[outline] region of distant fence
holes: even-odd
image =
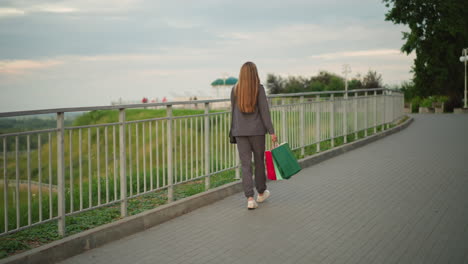
[[[240,178],[239,161],[236,146],[228,143],[231,111],[210,111],[212,104],[229,103],[228,99],[175,102],[57,109],[18,112],[0,113],[0,117],[10,117],[53,113],[57,114],[57,128],[5,134],[0,135],[0,166],[3,172],[3,218],[0,235],[8,234],[46,222],[58,220],[59,234],[65,235],[65,217],[89,210],[119,203],[122,217],[128,216],[127,203],[129,199],[160,190],[167,190],[167,203],[174,201],[174,186],[198,179],[204,179],[205,190],[210,189],[210,177],[220,173],[235,170],[236,179]],[[345,144],[349,135],[376,133],[378,128],[383,130],[403,116],[404,102],[403,94],[397,90],[379,89],[321,92],[269,95],[268,99],[271,107],[271,113],[276,133],[281,142],[289,142],[290,146],[301,157],[307,156],[306,149],[312,148],[317,152],[321,151],[321,143],[327,141],[334,147],[336,139],[342,137]],[[94,110],[118,110],[119,122],[112,123],[64,127],[64,113]],[[125,109],[155,107],[167,109],[165,117],[128,121]],[[203,113],[194,115],[174,116],[172,108],[187,105],[192,106],[196,103]],[[21,137],[26,137],[26,149],[20,149],[18,142]],[[56,191],[49,187],[43,193],[41,185],[56,186]],[[31,185],[37,185],[38,193],[32,193]],[[26,191],[20,192],[20,185],[28,187]],[[35,145],[31,144],[31,137],[37,137]],[[271,142],[267,138],[267,148],[271,148]],[[7,151],[7,146],[13,150],[14,155]]]

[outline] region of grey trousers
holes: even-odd
[[[266,180],[264,159],[265,145],[265,134],[260,136],[244,136],[236,137],[238,150],[241,163],[242,173],[242,181],[243,185],[244,193],[247,198],[254,196],[252,173],[252,153],[254,154],[255,174],[255,186],[258,193],[263,193],[266,189]]]

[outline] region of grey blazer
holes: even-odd
[[[264,87],[260,84],[257,105],[253,113],[242,113],[237,105],[234,91],[236,86],[233,87],[231,91],[231,106],[232,116],[231,131],[233,136],[249,136],[264,135],[268,132],[270,134],[274,134],[274,130],[271,118],[268,104]]]

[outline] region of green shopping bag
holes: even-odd
[[[283,143],[272,150],[273,160],[275,161],[275,165],[277,165],[279,171],[283,179],[288,179],[292,176],[299,172],[303,168],[301,168],[289,147],[289,143]]]
[[[284,178],[282,176],[278,166],[274,159],[273,160],[275,173],[276,175],[276,180],[283,180]]]

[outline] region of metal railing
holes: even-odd
[[[56,113],[57,128],[12,133],[0,135],[0,166],[3,172],[3,202],[2,206],[3,218],[0,235],[10,234],[42,223],[58,220],[59,235],[65,235],[65,217],[109,205],[120,203],[122,218],[127,216],[128,200],[143,195],[160,190],[167,190],[167,203],[174,201],[174,186],[196,180],[204,179],[205,191],[211,187],[210,178],[216,174],[235,170],[235,178],[240,179],[239,162],[236,146],[228,143],[231,110],[209,111],[213,103],[225,102],[229,99],[182,102],[72,108],[0,113],[0,117],[10,117]],[[321,142],[329,142],[332,148],[340,136],[345,144],[349,135],[375,133],[378,128],[384,129],[403,116],[404,100],[402,92],[386,89],[360,90],[321,92],[268,95],[273,123],[280,142],[289,142],[292,149],[301,157],[309,155],[312,148],[316,152],[321,151]],[[64,114],[68,112],[94,111],[92,110],[118,110],[118,122],[64,127]],[[166,116],[139,120],[126,120],[126,109],[149,107],[165,108]],[[204,105],[203,112],[190,115],[174,116],[173,105],[195,104]],[[25,149],[21,149],[20,139],[26,141]],[[267,148],[271,148],[271,142],[267,139]]]

